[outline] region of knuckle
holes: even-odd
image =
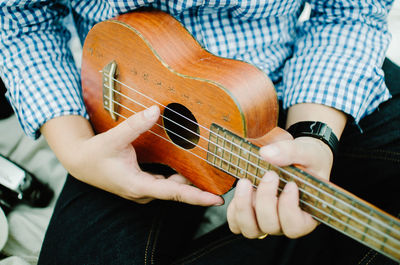
[[[179,193],[176,193],[172,195],[172,200],[175,201],[180,202],[184,202],[184,200],[183,195]]]
[[[285,228],[287,229],[283,229],[284,234],[289,238],[294,239],[298,238],[304,235],[304,234],[301,229],[295,228]]]
[[[243,200],[235,200],[234,205],[232,206],[234,206],[232,210],[238,214],[241,214],[247,211],[249,206],[245,204]]]
[[[234,214],[233,209],[234,208],[233,203],[235,201],[230,201],[232,202],[228,205],[227,210],[227,219],[228,221],[233,219],[233,212]]]
[[[256,230],[253,230],[249,231],[243,231],[243,233],[242,233],[244,237],[251,239],[254,239],[260,236],[261,232],[260,234],[260,231]]]
[[[229,220],[231,221],[228,221],[228,226],[231,232],[235,234],[240,234],[240,231],[236,224],[233,220]]]
[[[274,221],[270,220],[272,221],[267,220],[259,223],[260,228],[264,233],[273,234],[277,234],[281,232],[281,227],[279,223],[279,222]]]

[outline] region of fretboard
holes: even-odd
[[[364,244],[396,261],[400,262],[400,220],[378,209],[350,193],[329,182],[321,180],[293,166],[277,167],[266,162],[259,155],[259,147],[221,127],[214,124],[210,127],[210,132],[207,161],[211,164],[238,179],[248,178],[256,188],[267,170],[274,170],[280,177],[279,190],[282,190],[285,184],[290,181],[296,182],[300,191],[300,204],[301,208],[312,215],[315,219]]]

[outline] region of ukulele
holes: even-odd
[[[266,142],[265,134],[277,127],[278,107],[276,94],[273,84],[261,70],[245,62],[217,57],[204,50],[179,22],[169,15],[160,11],[141,11],[122,15],[95,25],[86,38],[83,49],[82,74],[83,97],[94,129],[98,133],[108,130],[135,113],[155,104],[160,107],[161,115],[157,123],[133,142],[140,163],[158,163],[167,165],[187,178],[197,187],[215,194],[224,194],[233,187],[237,179],[248,178],[256,188],[266,170],[274,170],[280,177],[280,191],[288,181],[295,181],[300,191],[300,206],[317,220],[400,263],[400,220],[377,208],[330,182],[316,178],[294,166],[278,167],[263,161],[258,151]]]

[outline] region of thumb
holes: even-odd
[[[116,141],[123,145],[133,142],[137,138],[143,133],[150,129],[154,125],[158,119],[160,115],[160,109],[156,104],[144,110],[139,112],[138,112],[119,124],[119,125],[113,128],[108,131],[109,135],[113,141]]]
[[[302,160],[302,156],[304,156],[302,149],[298,146],[294,140],[283,140],[285,141],[280,141],[264,146],[260,150],[260,155],[267,161],[278,166],[284,166],[299,163],[299,159]]]

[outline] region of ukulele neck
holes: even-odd
[[[389,257],[400,259],[400,236],[399,232],[400,225],[399,220],[381,211],[364,201],[329,182],[318,179],[293,166],[277,167],[261,159],[259,152],[259,147],[223,128],[212,123],[210,131],[207,161],[214,166],[224,171],[238,179],[248,178],[256,189],[266,171],[273,170],[280,176],[279,193],[287,182],[294,181],[300,189],[300,208],[309,213],[317,220],[331,227]]]

